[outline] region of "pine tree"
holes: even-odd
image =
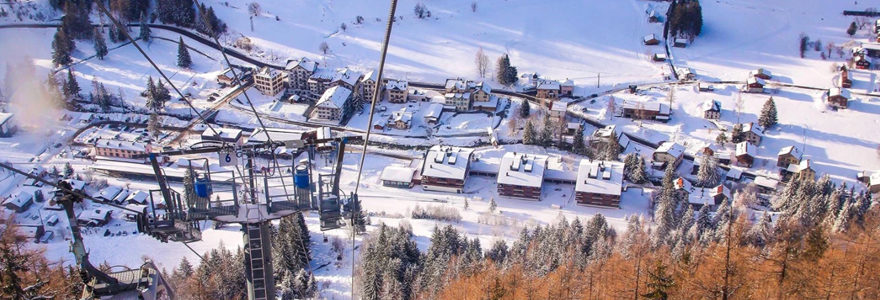
[[[583,155],[586,153],[586,147],[584,139],[584,134],[583,130],[578,130],[575,134],[573,139],[572,152],[576,154]]]
[[[507,256],[508,252],[508,248],[506,242],[502,240],[497,240],[493,245],[491,249],[486,253],[486,258],[489,259],[499,265],[503,264]]]
[[[102,34],[96,29],[95,35],[94,48],[97,56],[99,60],[103,60],[104,58],[108,53],[108,49],[106,44],[104,40],[103,34]]]
[[[676,215],[676,210],[677,202],[675,193],[674,182],[675,173],[672,164],[668,164],[662,183],[661,193],[658,200],[655,209],[655,222],[657,226],[654,237],[655,244],[660,245],[668,242],[670,234],[677,228]]]
[[[72,42],[65,31],[59,28],[55,33],[52,44],[53,52],[53,62],[56,66],[60,66],[69,64],[73,61],[70,56],[72,50],[71,45]]]
[[[755,246],[761,248],[772,242],[772,236],[774,231],[773,227],[772,220],[769,212],[765,211],[758,223],[753,225],[750,229],[747,234],[747,238],[750,243]]]
[[[631,175],[631,182],[638,184],[644,183],[648,181],[648,176],[646,170],[646,164],[644,158],[638,155],[638,160],[633,171]]]
[[[696,222],[695,216],[695,212],[691,205],[687,205],[687,209],[682,217],[678,227],[677,233],[678,237],[678,243],[684,246],[689,245],[692,241],[688,235],[688,231],[693,227]]]
[[[697,176],[697,182],[700,187],[712,187],[717,186],[720,179],[717,170],[717,162],[712,156],[704,154],[701,158]]]
[[[507,54],[503,54],[498,60],[496,64],[496,79],[499,83],[503,85],[507,85],[513,83],[513,82],[508,81],[508,75],[510,64],[509,58]]]
[[[760,125],[764,127],[765,129],[769,129],[771,126],[776,125],[778,121],[777,116],[777,111],[775,103],[771,96],[764,104],[758,121]]]
[[[74,170],[69,162],[66,162],[64,166],[64,177],[69,179],[74,174]]]
[[[849,227],[850,220],[853,213],[852,210],[853,205],[844,204],[842,211],[838,215],[838,216],[834,222],[833,227],[834,232],[846,232]]]
[[[151,40],[151,30],[149,26],[147,25],[146,20],[146,16],[142,16],[141,19],[139,30],[140,30],[139,34],[139,38],[143,41],[146,42],[150,42]]]
[[[353,227],[356,234],[361,234],[366,232],[366,224],[365,215],[362,209],[360,200],[356,197],[353,197],[352,202],[352,211],[353,215],[352,217],[354,226]]]
[[[497,204],[493,196],[491,199],[490,197],[490,200],[489,211],[494,213],[497,208]]]
[[[720,132],[716,138],[716,143],[723,147],[729,140],[727,136],[726,136],[724,132]]]
[[[181,259],[181,260],[178,266],[174,271],[175,273],[179,274],[183,278],[187,278],[191,276],[194,272],[193,266],[192,265],[185,256]]]
[[[743,141],[743,125],[740,123],[738,123],[733,126],[731,134],[731,141],[734,143],[738,143]]]
[[[528,101],[528,100],[523,99],[522,105],[520,107],[519,113],[521,118],[525,119],[529,117],[530,115],[530,104]]]
[[[549,117],[549,114],[545,114],[544,116],[542,129],[540,134],[539,141],[540,145],[545,147],[549,147],[553,144],[552,135],[552,123]]]
[[[191,61],[190,55],[186,46],[182,38],[182,37],[179,38],[178,53],[178,60],[177,64],[179,67],[188,68],[192,65],[192,59]]]
[[[734,221],[736,217],[735,210],[731,206],[729,201],[726,197],[719,206],[716,212],[713,220],[715,232],[714,241],[722,241],[727,237],[728,226],[731,226]]]
[[[712,231],[712,221],[709,215],[709,205],[703,205],[700,209],[695,220],[694,224],[691,229],[688,233],[689,239],[694,242],[700,241],[705,242],[709,241],[705,239],[707,231]]]
[[[535,129],[531,121],[528,121],[524,130],[523,137],[523,144],[530,145],[536,144],[536,143],[535,139],[537,134]]]
[[[647,271],[648,275],[647,288],[649,289],[647,293],[642,295],[644,298],[651,299],[668,299],[668,291],[675,287],[675,283],[671,274],[667,274],[666,267],[660,260],[657,260],[653,269]]]
[[[600,157],[604,160],[615,161],[619,159],[620,149],[618,138],[613,134],[608,138],[608,140],[606,144]]]

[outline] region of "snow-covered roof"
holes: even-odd
[[[453,98],[466,99],[470,99],[470,94],[472,94],[468,92],[466,93],[447,93],[444,95],[446,99],[447,98]]]
[[[684,38],[676,38],[675,40],[674,38],[674,43],[679,44],[687,44],[688,42],[688,40]]]
[[[210,129],[206,129],[202,134],[202,139],[208,138],[209,139],[228,141],[232,141],[236,140],[240,138],[242,134],[242,130],[233,128],[215,128],[216,133]]]
[[[750,77],[747,80],[747,84],[750,84],[757,83],[763,86],[763,85],[767,84],[766,83],[764,79],[752,76],[748,76]]]
[[[799,158],[802,156],[799,150],[796,146],[789,146],[781,148],[777,155],[778,156],[789,154],[797,158]]]
[[[580,163],[578,173],[575,191],[589,193],[615,195],[620,196],[621,190],[623,179],[623,163],[611,161],[591,161],[587,159],[583,159]]]
[[[683,190],[689,193],[693,191],[693,188],[692,183],[682,177],[678,177],[678,178],[674,180],[674,186],[676,190]]]
[[[468,167],[473,153],[473,149],[469,148],[435,145],[428,150],[422,172],[422,176],[463,180],[466,176]]]
[[[551,110],[551,111],[562,112],[566,112],[568,104],[568,103],[561,101],[555,101],[552,103]]]
[[[547,160],[547,168],[545,169],[544,178],[551,180],[561,180],[575,182],[577,179],[577,166],[575,165],[570,166],[565,164],[561,156],[550,156]]]
[[[378,72],[375,70],[371,70],[365,74],[361,81],[364,82],[370,80],[374,82],[377,81],[378,77]]]
[[[772,189],[776,189],[780,181],[762,176],[756,176],[753,182],[757,185],[763,187]]]
[[[669,106],[664,103],[653,101],[649,102],[645,101],[627,101],[625,100],[623,104],[624,109],[644,110],[649,111],[655,111],[662,115],[669,115],[670,111]]]
[[[258,128],[248,137],[247,144],[259,144],[267,142],[266,136],[266,132],[268,132],[270,138],[275,142],[282,142],[287,141],[302,140],[302,135],[306,132],[301,130],[286,129],[276,128],[266,128],[265,132],[263,128]]]
[[[738,157],[742,155],[748,155],[752,157],[755,157],[755,148],[749,142],[745,141],[736,144],[736,150],[735,155]]]
[[[829,97],[840,96],[841,96],[847,99],[852,98],[848,89],[837,88],[833,88],[829,90]]]
[[[0,124],[4,124],[14,116],[14,114],[12,113],[8,113],[0,112]]]
[[[538,84],[537,89],[542,90],[559,90],[560,88],[560,84],[558,81],[552,80],[543,80]]]
[[[95,147],[113,149],[123,150],[127,150],[141,152],[146,152],[146,149],[144,145],[136,142],[118,140],[110,139],[97,139],[94,145]]]
[[[324,92],[319,100],[316,105],[317,107],[335,108],[339,109],[343,108],[346,102],[351,96],[351,91],[347,88],[340,86],[335,86],[328,89]]]
[[[654,153],[666,153],[672,156],[677,158],[682,156],[685,150],[685,149],[682,145],[672,142],[668,141],[663,143],[656,149]]]
[[[593,134],[594,137],[609,138],[613,135],[616,135],[616,125],[612,124],[596,130]]]
[[[477,90],[481,90],[487,94],[491,94],[491,87],[488,83],[484,82],[479,82],[475,86]]]
[[[574,87],[574,83],[573,80],[567,78],[566,80],[561,83],[561,86],[566,87]]]
[[[406,81],[389,80],[384,87],[389,90],[406,90],[408,86],[408,82]]]
[[[743,124],[743,132],[752,132],[752,133],[757,135],[758,136],[763,136],[763,133],[764,129],[762,126],[754,124],[753,122],[751,122]]]
[[[281,74],[277,70],[266,67],[263,67],[254,75],[264,77],[273,78],[280,75]]]
[[[864,49],[869,50],[876,51],[880,51],[880,43],[862,43],[861,47]]]
[[[290,60],[286,66],[285,70],[291,70],[298,66],[310,72],[314,72],[318,65],[318,63],[306,57],[303,57],[297,60]]]
[[[789,165],[786,169],[786,171],[793,173],[798,173],[805,170],[810,169],[811,169],[811,163],[810,159],[805,159],[796,164],[789,164]]]
[[[512,152],[508,152],[503,155],[498,172],[497,183],[501,184],[530,187],[541,187],[542,185],[544,174],[547,164],[547,156]]]
[[[460,78],[455,78],[457,79],[447,79],[445,85],[445,89],[448,90],[458,90],[462,91],[464,90],[468,90],[475,87],[475,83],[471,81],[466,81]]]
[[[705,188],[697,188],[691,191],[688,195],[688,202],[691,204],[695,204],[702,205],[706,204],[715,205],[715,197],[719,195],[723,195],[730,200],[731,195],[729,189],[723,185],[719,185],[715,187]]]
[[[122,188],[121,187],[113,186],[108,186],[100,191],[97,197],[97,198],[101,198],[107,200],[111,200],[115,198],[122,190]]]
[[[392,115],[392,121],[397,122],[402,122],[408,124],[410,123],[413,117],[413,113],[406,110],[406,108],[402,108],[401,110],[393,112]]]
[[[652,33],[653,34],[649,34],[643,37],[644,41],[648,41],[657,39],[656,38],[656,35]]]
[[[348,84],[352,86],[356,85],[360,79],[362,75],[362,73],[352,70],[348,68],[342,68],[337,71],[332,80],[334,82],[340,81]]]
[[[755,74],[765,75],[768,76],[772,76],[771,72],[766,70],[767,69],[761,68],[759,68],[752,72]]]
[[[424,117],[427,118],[432,118],[437,119],[441,116],[443,108],[443,105],[440,103],[431,103],[422,109]]]
[[[77,219],[89,221],[90,220],[104,220],[109,217],[112,211],[105,209],[92,209],[88,210],[85,210],[80,213]]]
[[[380,179],[383,181],[409,182],[411,182],[413,178],[415,171],[413,168],[400,166],[388,166],[383,169]]]
[[[721,111],[721,102],[717,100],[708,99],[701,104],[701,108],[705,111]]]
[[[876,171],[878,172],[874,172],[869,178],[869,186],[875,186],[880,185],[880,171]]]
[[[309,78],[310,80],[327,81],[333,80],[336,73],[334,70],[325,68],[317,68]]]
[[[141,204],[146,203],[149,195],[145,192],[141,191],[137,191],[130,193],[126,201],[130,202],[141,203]]]
[[[116,202],[121,202],[125,201],[130,193],[130,191],[126,190],[122,190],[121,192],[117,194],[115,198],[113,199],[112,200]]]

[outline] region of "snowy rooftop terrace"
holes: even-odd
[[[622,190],[623,174],[623,163],[608,161],[591,161],[587,159],[583,159],[580,163],[578,172],[577,181],[575,187],[575,192],[580,192],[600,194],[615,195],[619,196]]]
[[[541,187],[547,163],[547,156],[512,152],[507,152],[502,158],[497,177],[497,183],[500,184],[531,187]]]
[[[448,146],[434,145],[428,152],[426,156],[424,166],[422,172],[422,176],[462,180],[466,177],[468,168],[473,152],[473,148],[465,148]]]

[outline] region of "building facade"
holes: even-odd
[[[279,71],[271,69],[267,67],[264,67],[254,74],[254,80],[255,88],[265,95],[272,96],[277,95],[284,87],[284,77]]]

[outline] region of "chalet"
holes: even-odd
[[[756,176],[753,182],[759,188],[761,192],[766,193],[771,193],[776,191],[779,183],[779,181],[774,179],[762,176]]]
[[[507,152],[502,157],[497,177],[497,189],[499,195],[513,197],[535,200],[540,200],[542,184],[544,179],[544,173],[547,166],[547,156],[511,152]]]
[[[675,38],[673,42],[673,47],[682,48],[686,48],[688,44],[689,41],[687,39],[683,38]]]
[[[560,101],[556,101],[552,103],[551,108],[549,112],[551,121],[555,123],[562,122],[564,121],[567,110],[568,103]]]
[[[705,100],[701,105],[701,109],[703,110],[705,119],[713,119],[715,120],[720,119],[721,113],[721,102],[717,100]]]
[[[838,79],[837,86],[841,88],[851,88],[852,84],[852,79],[848,71],[845,67],[842,67]]]
[[[360,93],[361,93],[360,98],[368,102],[372,101],[374,94],[375,89],[376,91],[377,85],[376,85],[378,78],[378,72],[374,70],[369,72],[361,79],[360,86],[361,86]],[[384,85],[379,85],[379,93],[382,94],[383,92]]]
[[[107,224],[111,219],[112,210],[104,209],[94,209],[82,211],[77,217],[77,223],[82,226],[97,227],[103,226]]]
[[[587,205],[592,205],[608,207],[620,207],[620,202],[623,183],[623,163],[612,161],[592,161],[584,159],[580,161],[575,189],[575,199],[578,204]]]
[[[682,67],[680,68],[676,68],[677,75],[679,80],[695,80],[696,78],[696,73],[694,69],[692,68],[686,67]]]
[[[681,199],[687,198],[690,193],[694,192],[695,189],[690,181],[687,180],[682,177],[677,177],[673,182],[674,191],[677,197]]]
[[[755,77],[750,77],[747,80],[745,88],[744,86],[744,91],[750,93],[763,93],[766,82],[763,79]]]
[[[768,71],[762,68],[758,68],[750,73],[750,77],[754,77],[759,78],[764,80],[768,80],[772,78],[772,74]]]
[[[470,163],[473,157],[473,149],[436,145],[430,148],[425,157],[421,173],[420,172],[423,189],[428,190],[462,193],[470,168]]]
[[[763,137],[764,128],[759,125],[754,124],[754,122],[751,122],[742,124],[742,135],[744,140],[754,145],[759,145]]]
[[[558,100],[560,96],[560,92],[561,86],[559,82],[554,80],[544,80],[537,84],[537,90],[536,97],[541,99],[550,100]]]
[[[387,100],[392,103],[403,103],[407,101],[408,82],[406,81],[388,80],[384,88],[386,95]]]
[[[659,62],[665,62],[667,59],[667,55],[664,53],[654,53],[652,56],[652,61]]]
[[[539,77],[537,73],[524,73],[520,75],[519,82],[522,87],[527,90],[534,89],[536,88],[539,81]]]
[[[283,89],[284,85],[283,81],[284,77],[279,71],[266,67],[262,67],[259,71],[254,74],[254,87],[264,95],[272,96],[276,95]]]
[[[352,91],[342,86],[335,86],[326,90],[319,100],[315,105],[315,109],[313,113],[313,117],[318,119],[325,120],[340,121],[343,117],[349,113],[350,106],[350,102],[352,98]]]
[[[397,166],[386,166],[383,171],[380,178],[384,186],[392,187],[407,188],[411,188],[413,185],[413,178],[416,171],[415,169],[409,167]]]
[[[849,90],[840,88],[833,88],[828,91],[828,95],[827,100],[828,104],[836,108],[847,108],[849,99],[851,98]]]
[[[697,88],[699,92],[711,92],[715,90],[714,86],[713,85],[703,84],[702,82],[698,82],[697,84]]]
[[[792,164],[799,164],[801,159],[802,155],[797,147],[793,146],[782,147],[777,156],[777,167],[786,168]]]
[[[644,45],[658,45],[660,42],[656,35],[652,33],[643,37],[643,41]]]
[[[230,128],[215,128],[216,134],[214,130],[208,129],[204,130],[201,135],[201,141],[214,141],[223,143],[227,143],[240,146],[244,143],[244,139],[242,134],[242,130],[238,129]]]
[[[407,93],[406,99],[407,101],[418,102],[426,102],[430,100],[431,98],[423,91],[415,89],[410,89]]]
[[[412,126],[413,112],[408,112],[405,107],[400,110],[393,112],[390,121],[390,126],[395,127],[393,128],[404,130],[408,129]]]
[[[60,221],[60,218],[55,214],[53,214],[45,218],[45,224],[49,226],[53,226],[57,225]]]
[[[111,200],[112,202],[117,204],[121,204],[125,203],[125,202],[128,197],[130,193],[130,191],[126,189],[124,189],[119,193]]]
[[[673,168],[677,168],[683,159],[684,151],[685,150],[683,146],[679,144],[672,142],[668,141],[663,143],[652,153],[652,158],[656,168],[665,168],[670,162],[673,166]]]
[[[323,95],[326,90],[330,88],[330,85],[337,73],[331,69],[317,68],[310,76],[307,81],[309,93],[311,99],[315,99]]]
[[[565,132],[562,134],[565,136],[571,136],[573,137],[578,131],[582,131],[584,129],[582,124],[578,122],[567,122]],[[570,142],[572,141],[567,141]]]
[[[731,194],[729,189],[723,185],[717,185],[719,186],[704,188],[694,188],[687,196],[688,202],[696,209],[700,208],[704,205],[708,205],[712,208],[716,207],[722,203],[726,199],[731,201]]]
[[[659,23],[661,22],[661,18],[659,14],[653,9],[652,9],[647,12],[648,20],[649,23]]]
[[[443,105],[439,103],[431,103],[421,109],[422,111],[425,124],[432,125],[438,123],[443,111]]]
[[[880,193],[880,171],[876,171],[878,172],[875,172],[869,177],[868,182],[868,188],[871,193]]]
[[[871,65],[871,62],[863,56],[854,56],[853,59],[854,64],[857,70],[858,69],[870,69]]]
[[[471,106],[471,96],[469,92],[463,93],[454,93],[450,92],[445,94],[445,102],[446,106],[453,107],[455,111],[466,111],[470,110]]]
[[[445,85],[445,89],[444,87],[446,93],[466,93],[472,91],[472,90],[476,84],[471,81],[466,81],[460,78],[454,79],[447,79]]]
[[[126,200],[127,203],[132,204],[136,204],[143,205],[147,204],[148,199],[149,195],[145,192],[141,191],[137,191],[130,193]]]
[[[623,105],[623,116],[627,118],[636,119],[641,119],[656,120],[664,122],[668,121],[670,117],[670,109],[668,105],[663,103],[653,102],[625,101]]]
[[[22,213],[28,210],[33,203],[38,202],[44,202],[44,196],[42,190],[39,188],[31,186],[25,186],[21,187],[19,193],[15,196],[3,203],[4,207],[17,213]]]
[[[377,119],[373,120],[373,129],[378,130],[384,130],[386,126],[388,126],[389,119],[381,118],[375,118]]]
[[[93,145],[95,156],[112,158],[135,159],[134,157],[138,155],[144,155],[151,151],[148,149],[150,148],[149,144],[145,145],[136,142],[107,139],[97,139]],[[146,162],[146,158],[136,159],[142,162]]]
[[[572,97],[573,95],[574,87],[574,83],[571,79],[567,79],[561,83],[560,86],[560,97]]]
[[[863,50],[866,57],[876,58],[880,58],[880,43],[862,43],[861,47]]]
[[[484,82],[478,82],[472,90],[471,95],[473,97],[472,101],[476,103],[477,102],[486,102],[490,101],[491,95],[491,87],[488,83]]]
[[[744,141],[736,144],[736,150],[735,154],[736,160],[736,164],[740,166],[747,167],[751,167],[754,162],[755,158],[755,147],[748,142]]]
[[[627,147],[629,143],[629,139],[622,131],[618,132],[616,129],[616,125],[612,124],[594,131],[589,140],[589,147],[594,151],[601,151],[606,148],[608,144],[611,140],[612,136],[616,138],[621,152]]]
[[[285,68],[287,75],[287,82],[288,88],[297,91],[305,91],[309,90],[308,80],[318,67],[319,63],[305,57],[303,57],[297,60],[289,60]]]
[[[98,195],[95,196],[96,199],[101,200],[105,202],[110,202],[114,200],[121,192],[122,194],[122,188],[115,186],[109,186],[99,191]]]
[[[217,82],[221,87],[232,86],[235,82],[235,77],[231,68],[224,71],[224,72],[217,76]]]
[[[797,175],[811,179],[815,179],[815,171],[811,167],[811,162],[809,159],[805,159],[796,164],[790,164],[787,168],[779,170],[783,181],[789,180],[792,176]]]
[[[6,113],[0,112],[0,137],[11,137],[16,133],[18,129],[18,125],[14,117],[14,113]]]

